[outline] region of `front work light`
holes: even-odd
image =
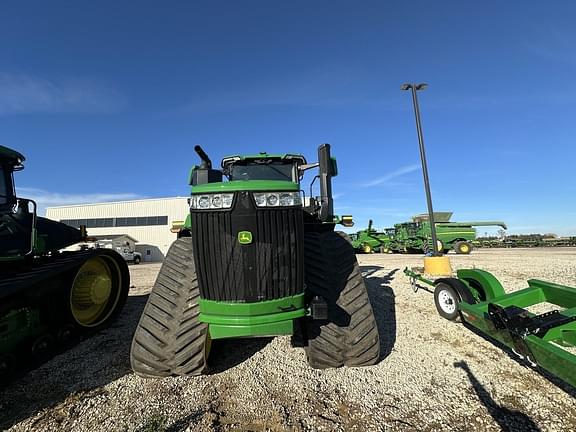
[[[254,198],[255,202],[258,207],[275,207],[298,206],[302,206],[302,201],[301,197],[300,192],[264,192],[262,193],[254,193]]]
[[[228,208],[232,207],[234,193],[225,193],[223,194],[212,194],[192,195],[190,199],[190,208],[203,210]]]

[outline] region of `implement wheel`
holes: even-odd
[[[472,250],[472,246],[469,242],[463,241],[459,241],[454,244],[454,249],[457,254],[470,254]]]
[[[200,295],[192,248],[192,238],[183,237],[176,240],[170,247],[143,312],[133,338],[130,355],[131,366],[135,373],[144,377],[162,377],[174,375],[200,375],[206,369],[211,343],[207,325],[199,321],[199,303]]]
[[[87,259],[82,265],[74,277],[69,293],[69,300],[70,312],[75,323],[80,327],[94,329],[106,326],[117,316],[125,303],[129,288],[127,265],[121,257],[103,251]]]
[[[458,304],[462,301],[472,304],[476,302],[470,290],[464,283],[457,279],[453,278],[445,278],[436,281],[434,296],[435,305],[439,315],[451,321],[460,321],[461,318]]]
[[[309,318],[305,318],[303,322],[307,345],[305,349],[310,366],[319,369],[344,366],[364,366],[373,365],[378,361],[380,353],[380,343],[377,325],[361,272],[352,249],[345,234],[330,231],[322,233],[308,233],[305,237],[305,275],[308,298],[319,296],[327,302],[327,319],[322,320]]]

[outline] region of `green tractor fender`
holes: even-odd
[[[500,282],[490,273],[486,271],[477,269],[461,269],[457,271],[458,280],[459,279],[463,281],[474,291],[477,291],[472,293],[482,301],[490,301],[505,294],[505,292]]]

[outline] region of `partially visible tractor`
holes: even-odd
[[[380,342],[377,325],[358,263],[348,237],[334,228],[338,224],[351,227],[351,217],[333,215],[332,179],[337,173],[336,160],[331,157],[329,143],[318,147],[318,163],[310,163],[300,154],[276,154],[236,155],[223,158],[220,170],[212,168],[212,162],[200,146],[194,147],[202,162],[192,168],[189,179],[191,187],[190,212],[167,254],[134,335],[130,357],[133,370],[143,377],[160,377],[174,375],[199,375],[207,370],[212,341],[225,338],[266,337],[291,334],[293,345],[304,347],[309,365],[315,368],[374,365],[379,359]],[[304,197],[301,182],[306,171],[318,167],[319,196]]]
[[[506,223],[496,221],[450,222],[452,212],[435,212],[434,215],[437,238],[438,242],[437,246],[437,250],[446,253],[453,249],[457,254],[470,254],[473,248],[473,243],[476,239],[476,231],[475,226],[499,226],[506,230]],[[400,223],[395,225],[395,237],[389,248],[396,252],[419,253],[428,253],[432,251],[431,231],[427,213],[414,216],[411,222]]]
[[[129,288],[129,272],[124,259],[115,251],[107,249],[96,249],[73,252],[59,252],[63,248],[87,240],[85,228],[79,230],[58,222],[37,216],[35,201],[16,197],[12,173],[23,169],[24,156],[15,150],[0,146],[0,381],[7,379],[17,364],[33,359],[41,360],[53,353],[68,346],[82,336],[106,326],[119,315],[127,296]]]
[[[395,228],[388,228],[382,231],[379,231],[373,228],[373,221],[369,220],[368,228],[357,232],[352,240],[352,244],[357,253],[368,253],[377,252],[388,253],[390,250],[390,245],[394,238]]]

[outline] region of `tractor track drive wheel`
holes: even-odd
[[[305,275],[308,297],[319,296],[327,301],[327,320],[314,320],[310,318],[304,318],[304,328],[307,339],[306,355],[310,366],[319,369],[346,366],[365,366],[377,364],[380,353],[380,343],[377,325],[364,282],[354,252],[344,233],[329,231],[309,233],[305,235],[305,260],[306,266]]]
[[[183,237],[176,240],[171,246],[163,263],[134,335],[131,348],[130,358],[132,369],[139,375],[145,377],[162,377],[174,375],[200,375],[205,371],[210,347],[210,339],[207,325],[199,321],[199,305],[200,293],[193,256],[191,237]]]

